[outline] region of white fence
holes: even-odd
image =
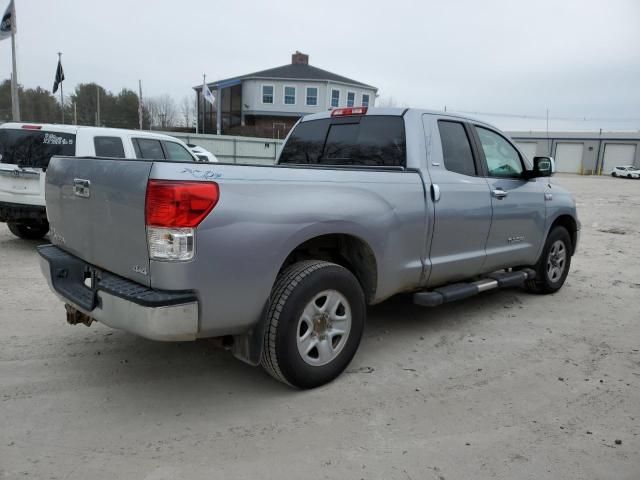
[[[159,132],[178,138],[186,143],[195,144],[204,148],[214,154],[220,162],[228,163],[251,164],[274,164],[283,142],[283,140],[260,138],[218,135],[195,134],[176,132]]]

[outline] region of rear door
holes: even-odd
[[[75,155],[76,147],[75,142],[76,134],[45,131],[31,128],[13,129],[0,129],[0,202],[34,205],[44,205],[44,177],[42,173],[48,166],[50,158],[54,155]]]
[[[431,270],[428,281],[428,286],[435,286],[471,277],[479,273],[485,260],[485,246],[490,229],[492,210],[488,184],[481,172],[477,155],[472,147],[472,138],[469,126],[462,122],[449,119],[437,119],[432,115],[423,115],[423,122],[425,129],[431,129],[432,134],[425,137],[433,139],[428,167],[432,183],[431,192],[434,208],[434,225],[430,253]]]
[[[544,198],[543,184],[547,179],[540,178],[527,180],[523,175],[526,165],[516,148],[501,133],[482,126],[475,126],[475,137],[491,193],[491,202],[493,213],[490,232],[486,246],[486,261],[483,267],[483,273],[506,267],[522,265],[531,265],[535,263],[545,230],[546,208]]]
[[[92,264],[145,285],[150,285],[148,271],[149,265],[145,221],[145,199],[147,182],[153,162],[132,160],[77,158],[65,158],[53,157],[47,172],[46,195],[48,217],[50,222],[52,242],[72,254]]]

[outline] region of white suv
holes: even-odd
[[[198,160],[185,144],[176,138],[146,131],[50,124],[5,123],[0,126],[0,221],[7,223],[11,232],[20,238],[31,239],[42,238],[48,231],[49,227],[46,216],[44,192],[45,172],[51,157],[55,155],[122,158],[142,158],[149,159],[193,162]]]
[[[615,166],[611,174],[613,177],[619,176],[617,177],[636,178],[634,179],[640,178],[640,168],[632,166]]]

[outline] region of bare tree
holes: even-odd
[[[196,118],[196,114],[195,109],[193,98],[192,96],[184,96],[180,103],[180,108],[184,123],[184,126],[188,128],[194,127]]]
[[[387,108],[391,108],[396,107],[398,106],[397,102],[392,95],[388,97],[381,97],[377,100],[376,105],[376,107]]]
[[[155,127],[162,129],[168,129],[176,126],[179,118],[178,111],[176,104],[172,97],[166,94],[149,98],[145,103],[148,109],[151,120],[151,124]]]

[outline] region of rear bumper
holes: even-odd
[[[0,202],[0,222],[36,222],[41,223],[47,221],[46,210],[44,206],[11,203],[5,202]]]
[[[113,328],[120,329],[152,340],[171,341],[195,340],[198,332],[198,302],[194,292],[185,291],[176,292],[155,290],[97,268],[53,245],[38,246],[41,270],[51,289],[61,300],[95,320]],[[91,278],[92,288],[85,286],[85,278]]]

